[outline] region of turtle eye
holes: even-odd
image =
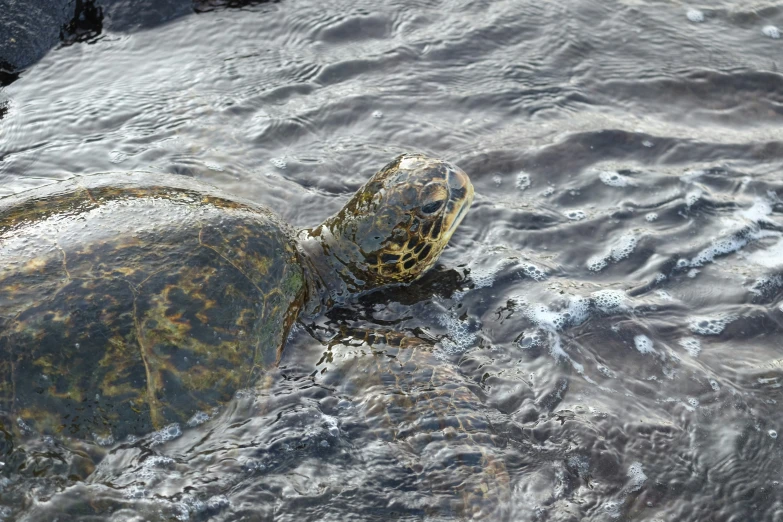
[[[420,209],[422,215],[430,215],[435,213],[441,209],[449,199],[449,190],[441,181],[435,181],[437,182],[432,182],[423,187],[420,195],[420,199],[423,203]]]
[[[436,200],[438,201],[433,201],[426,204],[421,207],[421,211],[425,214],[432,214],[438,211],[444,204],[446,200]]]

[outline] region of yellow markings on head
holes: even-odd
[[[354,261],[353,273],[369,272],[367,278],[373,285],[413,281],[434,265],[472,201],[473,189],[468,176],[457,167],[449,163],[417,154],[406,154],[397,158],[378,172],[335,217],[322,224],[347,243],[352,242],[358,246],[359,259]],[[350,262],[350,249],[345,248],[347,256]]]

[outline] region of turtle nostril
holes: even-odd
[[[444,204],[446,200],[439,200],[431,202],[426,204],[421,207],[422,212],[426,214],[431,214],[439,210]]]

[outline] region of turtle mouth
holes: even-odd
[[[463,204],[452,221],[448,229],[448,233],[451,234],[459,225],[463,219],[469,208],[470,204],[469,201],[467,204]]]
[[[448,184],[450,192],[449,212],[444,216],[447,226],[447,239],[459,225],[470,207],[473,200],[474,190],[469,178],[466,173],[460,170],[451,170],[448,176]]]

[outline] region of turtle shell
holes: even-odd
[[[290,327],[305,299],[304,273],[292,230],[265,208],[242,202],[188,179],[157,174],[134,173],[82,177],[0,201],[0,408],[8,420],[44,433],[83,437],[118,437],[149,432],[175,422],[185,422],[231,398],[237,389],[254,385],[264,370],[278,361]]]

